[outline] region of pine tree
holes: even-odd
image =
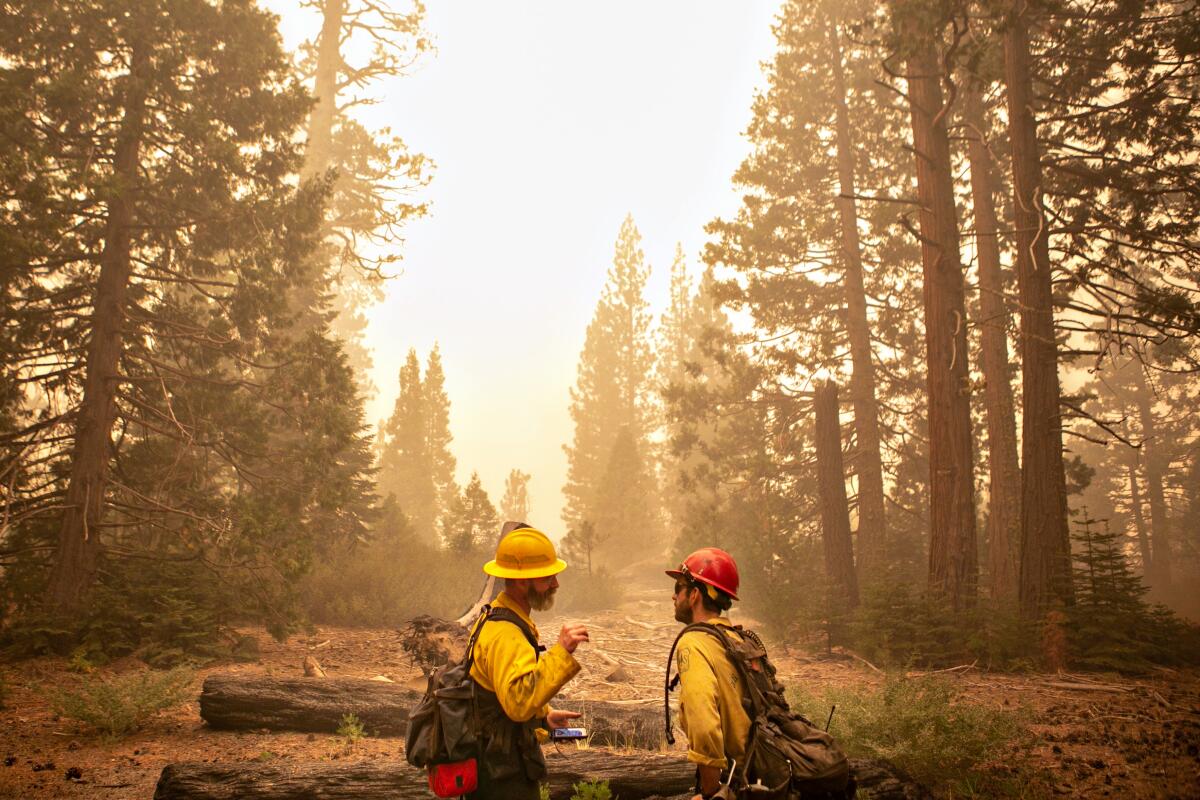
[[[970,175],[970,191],[978,276],[978,297],[979,363],[983,381],[982,397],[986,421],[986,448],[989,479],[986,536],[988,548],[987,561],[991,598],[1005,602],[1016,597],[1018,588],[1017,549],[1020,539],[1021,484],[1008,336],[1012,318],[1008,306],[1009,293],[1003,270],[999,214],[997,207],[997,158],[1000,137],[984,96],[998,69],[998,43],[990,38],[983,40],[969,58],[963,79],[962,117]]]
[[[647,489],[651,482],[648,466],[629,427],[622,427],[606,460],[606,468],[597,488],[595,504],[595,523],[596,540],[602,543],[598,552],[603,561],[616,564],[623,562],[656,534],[659,529],[659,521],[653,495]]]
[[[421,538],[427,542],[435,539],[438,499],[428,438],[428,410],[419,361],[415,349],[411,349],[399,374],[399,391],[392,414],[383,431],[384,444],[380,464],[379,491],[382,496],[394,495],[401,509]]]
[[[336,288],[334,328],[345,342],[364,383],[371,359],[361,340],[366,323],[360,309],[379,299],[386,269],[402,259],[402,227],[427,212],[427,203],[411,201],[412,193],[428,184],[430,165],[425,156],[413,152],[387,128],[373,132],[353,117],[353,108],[373,101],[366,92],[380,80],[401,75],[431,46],[421,30],[425,7],[417,0],[409,11],[395,11],[394,3],[359,0],[318,0],[312,4],[321,12],[322,27],[315,40],[302,46],[301,71],[312,80],[315,103],[308,120],[304,178],[334,177],[325,219],[324,240],[329,276]]]
[[[288,547],[278,522],[288,511],[342,508],[345,531],[360,522],[362,491],[357,401],[339,385],[343,357],[318,323],[303,335],[289,331],[290,318],[322,310],[288,302],[298,290],[322,295],[313,257],[325,188],[319,184],[298,193],[291,187],[300,162],[294,139],[308,104],[279,47],[273,18],[244,0],[217,4],[158,0],[140,3],[90,4],[42,2],[6,6],[0,36],[3,126],[9,137],[0,172],[8,202],[4,208],[6,287],[15,324],[5,337],[28,346],[7,374],[55,399],[50,406],[20,410],[6,441],[5,470],[15,462],[38,475],[18,502],[21,510],[63,508],[47,585],[46,607],[65,613],[83,607],[108,544],[121,543],[120,552],[203,552],[219,567],[258,569],[262,576],[304,568],[316,531],[296,524]],[[339,418],[323,444],[317,441],[316,403],[299,389],[302,375],[346,405],[323,410]],[[284,438],[311,449],[276,474],[273,467]],[[265,424],[273,409],[315,427],[270,431]],[[168,467],[156,474],[130,462],[154,454]],[[322,471],[340,459],[345,481]],[[328,494],[313,492],[328,477]]]
[[[432,479],[436,495],[435,520],[440,519],[445,512],[451,499],[457,492],[454,476],[457,461],[450,451],[450,444],[453,440],[449,425],[450,402],[445,389],[445,379],[439,347],[435,344],[428,357],[422,385],[426,431],[425,438]]]
[[[464,555],[474,553],[487,548],[496,538],[500,523],[496,510],[482,486],[478,473],[472,473],[471,479],[461,493],[456,494],[442,522],[442,539],[445,547],[453,553]]]
[[[914,188],[911,161],[903,157],[904,117],[893,95],[879,86],[879,62],[888,55],[878,33],[886,22],[880,10],[867,3],[844,4],[788,2],[775,28],[777,49],[768,74],[768,88],[755,99],[748,135],[755,149],[733,176],[744,200],[734,219],[712,221],[705,262],[737,271],[736,284],[727,284],[727,305],[751,313],[758,342],[754,352],[774,382],[794,393],[820,371],[848,375],[855,416],[855,443],[850,462],[858,480],[858,493],[852,498],[864,571],[873,575],[898,558],[890,539],[909,540],[908,530],[896,538],[884,511],[884,452],[895,453],[913,418],[924,412],[918,299],[921,291],[916,249],[900,227]],[[875,398],[885,396],[890,402],[882,408]]]
[[[585,565],[589,577],[593,576],[593,555],[605,542],[604,537],[598,533],[594,523],[585,520],[577,529],[571,529],[564,538],[562,543],[564,558],[570,562],[581,562]]]
[[[976,550],[974,490],[964,283],[945,104],[940,81],[944,68],[942,31],[949,21],[919,4],[899,0],[893,3],[894,30],[904,61],[920,205],[919,234],[922,250],[929,406],[930,503],[929,588],[934,595],[945,599],[956,610],[972,605],[976,597],[978,569]]]
[[[587,518],[598,522],[603,512],[598,494],[619,434],[625,431],[636,449],[645,447],[650,422],[648,407],[652,361],[649,338],[650,319],[644,294],[648,271],[640,245],[640,235],[631,217],[627,217],[621,226],[608,279],[588,330],[579,364],[576,386],[572,390],[571,414],[575,427],[573,444],[564,448],[568,456],[568,476],[564,492],[567,502],[562,516],[569,528],[577,528]],[[656,493],[651,474],[645,471],[638,491],[648,504]]]
[[[1147,659],[1150,630],[1153,626],[1148,609],[1143,600],[1147,589],[1129,567],[1121,546],[1119,534],[1111,531],[1106,521],[1091,519],[1084,507],[1075,532],[1074,606],[1070,610],[1073,659],[1082,666],[1093,669],[1142,670],[1150,665]],[[1102,531],[1097,529],[1102,521]]]
[[[528,520],[531,516],[528,483],[531,476],[518,469],[512,469],[506,479],[505,486],[505,491],[501,501],[501,515],[504,521],[510,521],[519,522]]]

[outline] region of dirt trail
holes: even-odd
[[[1200,796],[1200,672],[1167,670],[1134,680],[1102,676],[1013,676],[965,670],[947,674],[961,686],[970,701],[1002,708],[1023,704],[1032,709],[1042,741],[1034,752],[1039,764],[1054,772],[1052,797],[1184,798]],[[0,798],[101,798],[149,800],[163,765],[180,760],[237,761],[288,759],[403,759],[401,740],[364,738],[351,750],[339,736],[210,730],[201,722],[194,700],[162,713],[138,733],[114,743],[105,742],[52,713],[46,695],[53,687],[69,686],[82,680],[60,659],[39,659],[2,666],[9,692],[0,717]],[[581,675],[563,691],[564,706],[591,698],[653,705],[661,702],[666,654],[679,627],[672,616],[669,581],[634,590],[618,608],[584,615],[553,611],[535,616],[543,641],[552,642],[565,619],[586,621],[592,631],[592,644],[580,649]],[[262,649],[260,663],[209,667],[200,671],[196,687],[209,672],[228,670],[284,675],[300,675],[303,657],[313,654],[330,674],[372,678],[380,675],[405,683],[419,679],[421,672],[407,661],[395,630],[322,628],[310,636],[297,636],[282,644],[255,630]],[[768,641],[782,678],[788,685],[873,687],[881,680],[870,668],[852,660],[818,660]],[[1121,689],[1084,691],[1074,685],[1089,681]],[[619,666],[626,675],[606,680]],[[137,665],[127,662],[110,669],[131,669]],[[79,770],[79,780],[66,777],[71,769]]]

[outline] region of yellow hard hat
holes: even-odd
[[[525,579],[546,577],[559,573],[567,567],[566,563],[557,557],[553,544],[544,532],[528,527],[514,530],[504,536],[498,544],[495,558],[484,565],[483,569],[485,573],[502,578],[520,578]]]

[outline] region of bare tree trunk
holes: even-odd
[[[128,284],[132,268],[130,253],[135,220],[140,147],[143,136],[150,67],[148,45],[134,41],[131,50],[130,74],[126,78],[124,113],[115,147],[113,183],[108,201],[103,251],[99,259],[100,271],[94,296],[82,402],[78,411],[70,475],[58,540],[58,548],[45,593],[48,607],[60,613],[69,613],[79,608],[94,579],[102,546],[100,530],[105,509],[104,498],[112,448],[111,434],[116,415],[116,397],[123,344]]]
[[[332,157],[332,139],[336,111],[337,79],[343,62],[340,52],[340,40],[346,0],[325,0],[322,4],[323,23],[318,45],[314,92],[316,103],[310,115],[304,167],[302,175],[306,178],[321,174],[329,167]]]
[[[899,23],[909,50],[906,67],[920,207],[920,235],[922,250],[928,377],[931,524],[929,586],[932,593],[947,599],[956,610],[972,605],[976,599],[978,572],[975,531],[974,489],[963,269],[961,265],[946,116],[941,87],[941,67],[932,35],[904,9]]]
[[[835,83],[836,139],[839,185],[838,207],[842,233],[842,248],[844,269],[843,286],[847,308],[846,322],[852,366],[850,392],[854,415],[857,445],[853,461],[858,478],[858,568],[864,581],[880,578],[886,564],[887,540],[884,491],[875,378],[857,215],[854,146],[849,119],[841,49],[836,25],[827,16],[826,27],[831,50],[830,63]]]
[[[993,160],[984,133],[986,125],[981,89],[977,83],[971,82],[966,86],[965,120],[967,126],[968,154],[979,266],[981,352],[980,358],[985,384],[984,398],[987,423],[989,464],[988,561],[992,598],[997,599],[1014,598],[1017,590],[1016,544],[1019,540],[1021,487],[1007,339],[1009,317],[1002,274],[995,203]]]
[[[1142,500],[1137,476],[1138,458],[1136,449],[1129,448],[1127,466],[1130,495],[1131,514],[1133,518],[1143,567],[1143,577],[1148,583],[1152,578],[1154,568],[1151,544],[1147,531],[1142,506]]]
[[[1069,532],[1067,523],[1057,353],[1053,316],[1051,272],[1046,225],[1042,209],[1041,171],[1032,90],[1026,16],[1027,0],[1015,0],[1003,42],[1012,158],[1016,252],[1020,306],[1023,392],[1021,533],[1019,595],[1023,615],[1039,619],[1047,610],[1072,602]]]
[[[826,575],[842,596],[841,611],[858,606],[859,596],[850,531],[843,461],[837,384],[829,380],[816,387],[814,398],[817,466]]]
[[[1153,566],[1150,581],[1156,593],[1169,592],[1172,581],[1172,566],[1170,552],[1170,524],[1164,495],[1162,443],[1158,434],[1153,412],[1153,395],[1141,363],[1133,363],[1132,367],[1136,376],[1136,400],[1142,433],[1147,492],[1150,509],[1151,524],[1150,529],[1151,545],[1154,555]]]

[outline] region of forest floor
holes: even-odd
[[[962,701],[1004,710],[1025,707],[1037,740],[1026,765],[1038,778],[1025,786],[1024,797],[1200,798],[1200,669],[1163,670],[1145,676],[1002,674],[963,668],[943,674],[961,689]],[[139,731],[123,739],[107,741],[54,714],[47,694],[85,680],[62,659],[41,658],[3,665],[7,694],[0,718],[0,798],[102,798],[149,800],[164,765],[187,760],[238,762],[284,760],[403,759],[403,740],[367,737],[351,747],[340,736],[291,733],[213,731],[202,722],[194,699],[162,712]],[[588,698],[660,704],[662,672],[668,649],[680,625],[672,620],[668,583],[661,592],[633,595],[617,609],[587,614],[535,613],[543,641],[552,641],[565,618],[579,619],[589,624],[592,641],[577,653],[584,670],[563,692],[557,706]],[[197,671],[195,690],[208,673],[227,671],[295,676],[302,673],[302,660],[314,655],[330,675],[386,678],[424,690],[419,670],[408,662],[394,630],[320,627],[311,635],[296,636],[281,644],[258,629],[261,657],[259,663],[214,665]],[[767,641],[783,681],[789,686],[838,687],[868,691],[882,683],[882,676],[858,660],[814,657]],[[618,683],[605,680],[619,663],[627,674]],[[138,668],[132,659],[105,668],[116,671]]]

